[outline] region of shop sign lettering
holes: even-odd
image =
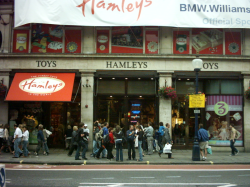
[[[119,62],[121,61],[117,62],[115,61],[116,62],[110,61],[106,61],[106,68],[146,68],[148,67],[147,62]]]
[[[37,63],[37,67],[56,67],[56,61],[36,61]]]
[[[218,69],[219,67],[218,63],[203,63],[203,69]]]
[[[58,91],[65,87],[65,83],[61,80],[56,78],[48,77],[37,77],[35,78],[31,78],[24,80],[19,83],[19,88],[23,91],[30,93],[37,94],[50,94]]]

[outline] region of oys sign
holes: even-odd
[[[65,86],[65,85],[64,81],[61,80],[56,78],[46,77],[39,77],[35,78],[32,78],[26,79],[20,82],[19,84],[19,88],[23,91],[30,93],[43,94],[47,94],[56,92],[64,88]]]
[[[6,187],[6,177],[4,165],[0,165],[1,168],[0,173],[0,187]]]

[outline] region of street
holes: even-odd
[[[6,165],[7,175],[6,181],[8,187],[20,186],[25,187],[54,187],[58,186],[62,187],[77,186],[75,187],[86,186],[140,186],[188,186],[192,187],[197,186],[216,186],[223,187],[237,186],[246,187],[250,186],[250,165],[201,165],[203,166],[195,165],[170,165],[166,166],[148,165],[139,166],[135,165],[131,166],[111,165],[104,165],[100,166],[94,165],[88,166],[84,165],[78,166],[61,166],[39,165]]]

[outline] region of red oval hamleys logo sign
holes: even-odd
[[[32,78],[26,79],[20,82],[19,84],[19,88],[23,91],[30,93],[43,94],[53,93],[58,91],[64,88],[65,87],[65,83],[62,80],[54,78],[48,77],[38,77],[36,78]]]

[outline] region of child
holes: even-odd
[[[172,151],[171,150],[172,146],[168,141],[165,145],[165,147],[163,149],[163,153],[168,154],[168,158],[171,159],[173,159],[172,155]]]

